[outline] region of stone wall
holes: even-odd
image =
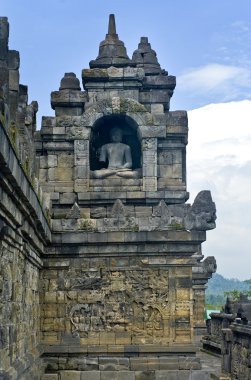
[[[222,375],[219,379],[251,380],[251,302],[246,296],[241,294],[239,301],[232,301],[228,298],[225,306],[225,310],[220,313],[211,313],[211,318],[209,326],[209,335],[204,336],[202,340],[204,349],[212,353],[216,353],[221,356],[222,362]]]
[[[231,325],[232,337],[230,332],[230,337],[225,334],[225,347],[223,359],[223,370],[228,373],[231,373],[231,377],[234,379],[243,380],[251,380],[251,325],[241,325],[238,323]]]
[[[36,360],[35,370],[37,371],[39,367],[39,359],[40,354],[39,350],[40,336],[40,312],[39,289],[39,268],[41,268],[41,260],[38,259],[36,264],[29,261],[30,251],[31,249],[28,244],[24,242],[21,236],[13,232],[9,235],[7,231],[1,239],[0,246],[1,255],[0,259],[1,275],[1,286],[0,290],[1,308],[0,330],[1,332],[1,353],[0,355],[1,369],[0,373],[7,375],[7,373],[15,379],[16,373],[19,379],[26,378],[27,374],[22,375],[26,370],[31,368]]]
[[[0,62],[1,113],[0,128],[0,142],[1,146],[0,155],[0,379],[39,379],[41,370],[40,317],[40,271],[43,264],[41,258],[45,247],[50,239],[50,227],[44,210],[41,205],[44,201],[35,176],[35,163],[33,136],[35,125],[35,112],[32,105],[27,106],[27,87],[19,84],[19,53],[8,49],[8,23],[6,18],[0,18],[1,37],[0,42],[1,57]]]
[[[40,360],[40,298],[39,273],[42,266],[41,256],[50,237],[50,229],[38,198],[25,173],[21,166],[3,125],[0,125],[0,139],[4,147],[0,154],[0,170],[1,176],[0,183],[1,187],[0,194],[0,299],[1,303],[0,324],[0,373],[3,379],[16,379],[39,378],[37,374]],[[34,377],[31,373],[33,367]],[[29,370],[29,375],[24,371]]]

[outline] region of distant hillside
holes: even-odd
[[[232,291],[234,290],[238,290],[243,292],[249,290],[251,284],[249,284],[243,281],[241,281],[237,279],[227,279],[225,278],[221,275],[217,273],[216,272],[208,282],[208,287],[206,291],[206,304],[215,305],[220,306],[225,304],[225,302],[226,296],[224,296],[224,292]]]
[[[221,275],[217,273],[216,272],[208,282],[208,287],[206,291],[207,293],[214,294],[224,294],[224,292],[228,291],[237,290],[242,291],[249,290],[250,285],[243,281],[241,281],[237,279],[227,279],[225,278]]]

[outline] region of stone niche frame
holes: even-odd
[[[123,133],[123,137],[122,142],[126,144],[131,147],[132,161],[132,168],[133,170],[142,168],[142,153],[141,140],[138,135],[138,126],[133,119],[125,115],[121,114],[113,114],[111,115],[107,115],[97,120],[93,126],[90,138],[90,166],[91,170],[101,169],[103,166],[99,163],[98,159],[97,150],[103,145],[111,142],[110,136],[110,132],[115,126],[121,129]]]
[[[137,128],[137,132],[138,138],[141,143],[142,155],[143,189],[143,191],[157,191],[157,138],[166,139],[166,125],[161,125],[156,119],[153,114],[149,113],[143,105],[132,99],[117,97],[112,97],[105,100],[99,101],[86,109],[85,113],[81,116],[80,125],[82,133],[77,135],[74,140],[75,176],[75,184],[74,188],[75,192],[79,192],[88,191],[90,179],[90,146],[91,132],[101,118],[109,116],[122,116],[128,120],[132,120],[132,122]]]

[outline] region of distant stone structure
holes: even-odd
[[[225,308],[219,313],[211,313],[210,330],[207,335],[203,337],[202,341],[204,349],[212,353],[216,353],[222,356],[222,374],[218,377],[214,378],[219,380],[223,379],[228,380],[234,379],[239,380],[251,380],[251,302],[245,295],[241,295],[240,300],[235,302],[227,298]]]
[[[142,38],[131,59],[127,55],[125,45],[118,39],[114,16],[110,15],[108,33],[100,45],[98,57],[90,63],[90,68],[82,70],[83,92],[75,73],[65,73],[58,91],[51,92],[51,105],[55,112],[55,117],[43,117],[41,130],[36,131],[37,102],[28,103],[26,86],[19,84],[19,53],[8,49],[8,18],[0,18],[0,144],[0,301],[0,379],[78,380],[87,379],[164,379],[172,375],[182,379],[192,373],[207,379],[196,353],[195,337],[205,332],[204,309],[206,283],[216,269],[215,259],[211,256],[202,261],[201,244],[206,240],[206,231],[215,228],[216,210],[209,190],[200,192],[192,205],[187,203],[186,174],[187,115],[185,111],[169,111],[170,101],[176,84],[175,79],[159,66],[156,54],[146,37]]]

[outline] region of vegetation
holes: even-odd
[[[237,279],[225,279],[222,275],[215,273],[217,274],[213,274],[212,279],[210,279],[208,283],[208,287],[206,291],[206,308],[214,309],[218,309],[222,307],[225,303],[227,296],[229,296],[234,300],[238,300],[241,293],[246,294],[251,298],[251,292],[250,288],[251,284],[251,279],[245,281],[241,281]]]

